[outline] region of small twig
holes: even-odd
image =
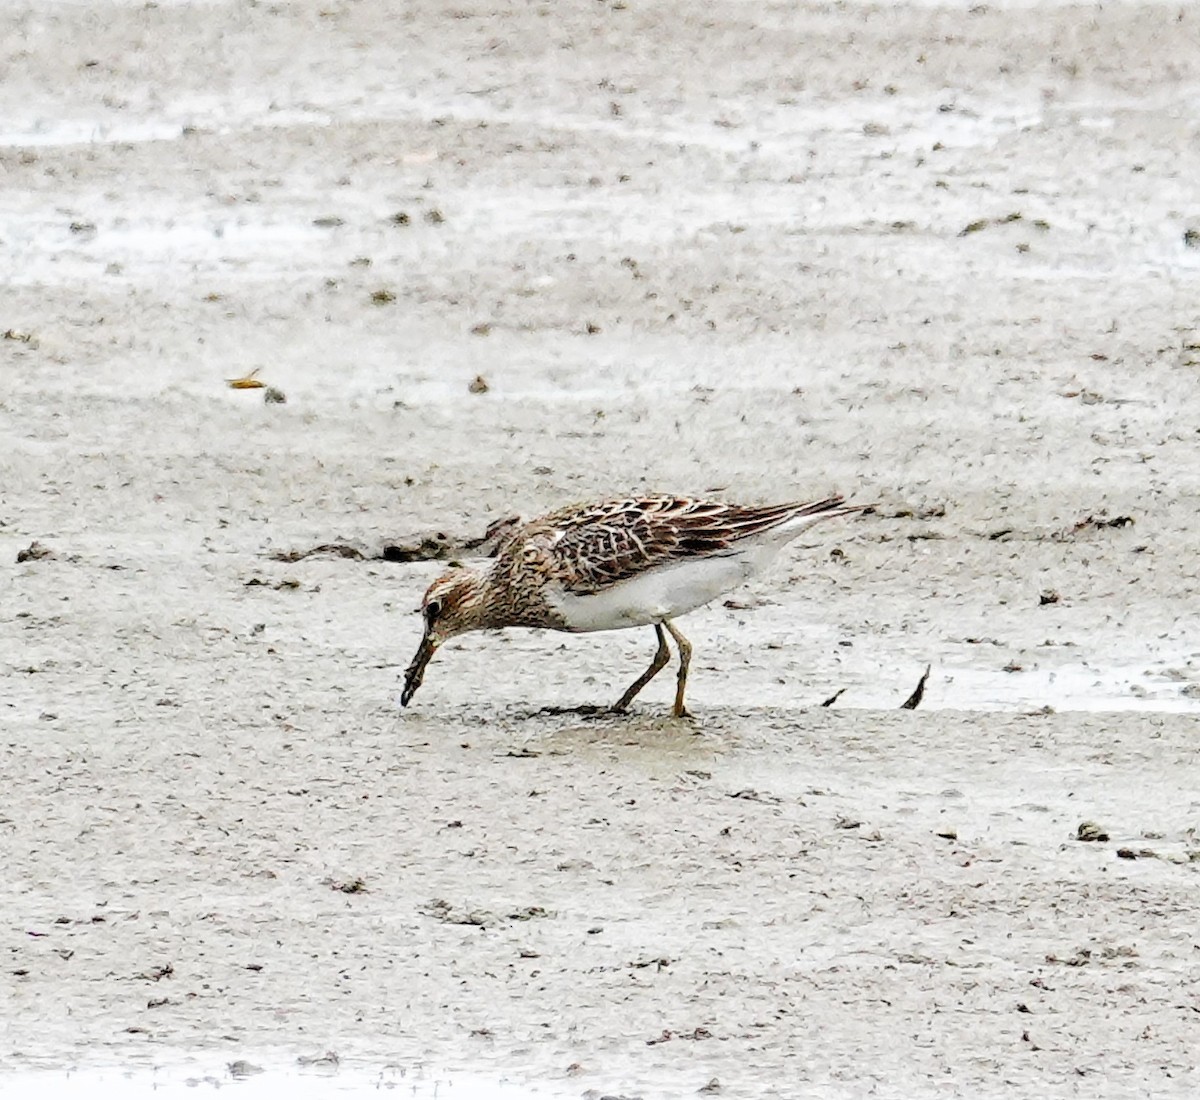
[[[831,707],[846,690],[846,688],[841,688],[822,702],[819,706],[826,708]]]
[[[924,693],[925,687],[931,671],[931,665],[927,665],[925,670],[912,694],[901,705],[901,709],[915,710],[921,703]]]

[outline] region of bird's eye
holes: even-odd
[[[443,607],[441,600],[435,599],[426,603],[424,611],[426,620],[431,623],[435,621],[441,614]]]

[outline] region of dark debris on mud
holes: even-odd
[[[915,710],[920,704],[923,698],[925,688],[931,672],[931,665],[927,665],[925,670],[912,693],[901,705],[900,709]]]
[[[340,540],[324,542],[308,548],[277,551],[269,556],[274,560],[293,563],[315,556],[339,557],[355,561],[382,561],[405,564],[433,561],[452,561],[461,557],[495,557],[505,537],[522,522],[521,516],[507,516],[490,524],[481,536],[467,538],[455,538],[441,531],[388,540],[374,549],[356,540]]]

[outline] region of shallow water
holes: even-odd
[[[4,1075],[3,1094],[9,1100],[41,1100],[46,1096],[95,1100],[121,1100],[153,1097],[157,1100],[178,1100],[224,1089],[233,1089],[241,1100],[253,1100],[285,1094],[293,1100],[316,1100],[332,1096],[363,1096],[381,1092],[414,1100],[524,1100],[535,1097],[578,1096],[579,1089],[560,1085],[524,1085],[493,1075],[439,1072],[425,1069],[409,1070],[387,1065],[375,1070],[351,1067],[307,1070],[251,1058],[252,1068],[231,1068],[232,1063],[207,1062],[201,1059],[159,1064],[150,1070],[117,1067],[19,1072]]]

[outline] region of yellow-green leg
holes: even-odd
[[[611,709],[615,712],[623,712],[637,695],[662,669],[669,662],[670,652],[662,626],[655,623],[655,628],[659,645],[650,666],[624,693]]]
[[[678,647],[680,656],[680,664],[677,679],[677,687],[673,712],[675,717],[684,717],[689,716],[684,704],[684,698],[688,672],[692,651],[692,645],[669,620],[664,620],[664,625],[674,639]]]

